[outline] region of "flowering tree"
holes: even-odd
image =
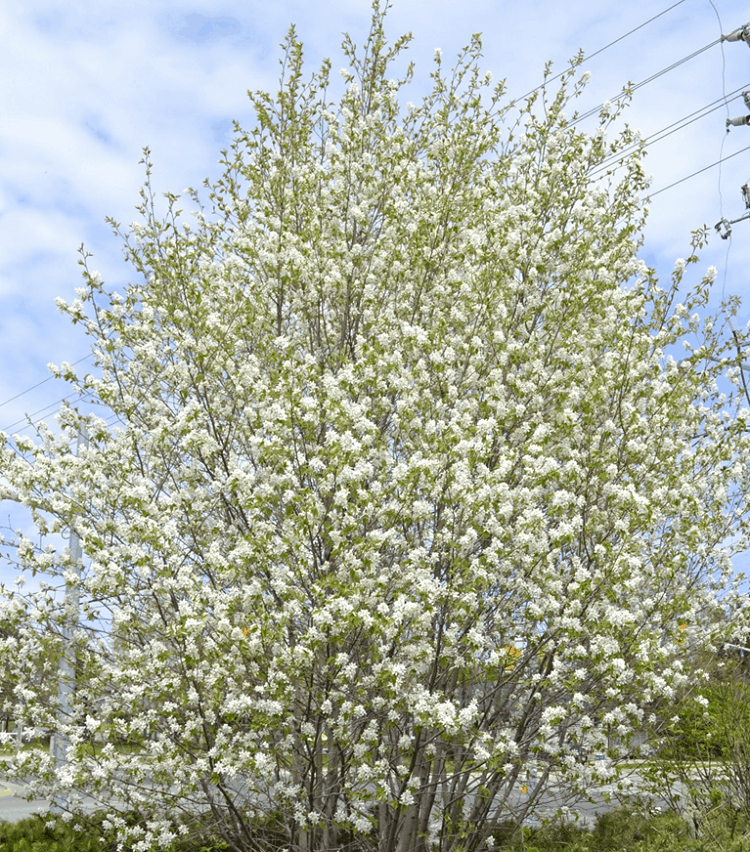
[[[564,111],[582,86],[574,66],[551,99],[544,90],[518,110],[478,72],[479,40],[475,37],[448,74],[436,53],[432,90],[418,106],[399,107],[400,82],[387,77],[407,38],[387,46],[379,5],[364,50],[344,40],[349,67],[338,106],[327,95],[329,63],[304,83],[301,47],[290,30],[279,94],[251,96],[258,122],[250,133],[237,128],[225,171],[189,228],[172,194],[164,218],[154,210],[149,158],[138,223],[124,235],[125,251],[139,278],[121,294],[108,289],[83,257],[85,285],[63,311],[91,337],[101,373],[79,377],[65,364],[57,372],[103,409],[101,418],[63,408],[58,432],[40,425],[37,440],[5,437],[1,460],[5,496],[29,506],[42,533],[76,529],[86,557],[79,577],[69,553],[40,552],[23,536],[17,543],[19,564],[62,578],[77,590],[80,608],[62,606],[52,590],[6,596],[2,613],[14,639],[0,642],[1,670],[30,731],[52,728],[68,746],[65,763],[36,750],[20,754],[14,769],[44,791],[83,790],[106,801],[125,849],[164,848],[190,812],[234,850],[375,848],[387,850],[482,849],[505,822],[522,823],[553,780],[575,791],[591,780],[586,747],[623,749],[661,700],[688,681],[680,625],[697,634],[733,606],[729,538],[744,548],[750,443],[737,389],[721,393],[716,381],[737,358],[723,318],[704,319],[711,274],[678,302],[688,263],[680,261],[666,290],[636,257],[645,213],[639,195],[646,188],[637,146],[618,172],[597,183],[591,170],[636,141],[628,129],[609,143],[605,133],[615,116],[607,106],[593,135],[577,129]],[[76,688],[65,719],[31,677],[65,655],[79,661]],[[76,456],[72,444],[84,426],[90,439]],[[121,754],[124,740],[140,744],[135,753]],[[92,755],[92,734],[107,744]],[[671,357],[684,339],[692,351]]]

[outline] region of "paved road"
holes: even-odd
[[[46,812],[50,809],[50,801],[42,799],[35,799],[29,802],[18,796],[23,796],[23,788],[18,785],[3,781],[0,785],[0,820],[10,822],[16,822],[35,813]]]
[[[46,814],[52,809],[52,803],[46,799],[33,799],[29,801],[25,800],[26,788],[22,785],[6,781],[0,781],[0,821],[15,822],[35,814]],[[84,797],[83,808],[88,811],[101,810],[102,802],[89,797]]]

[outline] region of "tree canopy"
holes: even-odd
[[[279,94],[251,93],[256,125],[236,132],[223,169],[189,225],[171,193],[166,216],[157,214],[148,153],[139,222],[120,234],[136,279],[119,294],[82,257],[84,285],[61,310],[90,337],[99,370],[82,376],[65,364],[56,371],[102,410],[99,417],[65,406],[58,429],[39,425],[37,439],[2,436],[2,496],[30,506],[41,532],[77,531],[85,553],[80,576],[66,553],[41,552],[21,535],[16,558],[21,566],[63,579],[76,588],[80,607],[62,606],[52,587],[3,598],[0,670],[27,725],[65,737],[67,762],[34,750],[18,755],[14,770],[45,792],[80,790],[103,796],[126,849],[166,848],[182,813],[200,813],[231,849],[479,850],[508,822],[523,823],[552,784],[579,792],[592,778],[591,748],[625,755],[632,732],[646,729],[656,707],[695,676],[684,652],[685,633],[709,645],[737,604],[730,551],[746,546],[750,439],[736,358],[745,333],[726,333],[734,303],[707,311],[712,272],[688,285],[702,233],[665,288],[638,257],[646,214],[642,147],[629,128],[607,136],[620,112],[606,104],[591,134],[575,123],[574,102],[585,83],[575,61],[551,94],[547,85],[517,106],[479,70],[481,43],[475,36],[449,71],[436,51],[431,90],[418,105],[401,103],[403,80],[388,76],[409,37],[389,46],[384,33],[385,7],[375,3],[371,30],[362,49],[344,38],[348,68],[338,103],[329,94],[330,62],[305,79],[302,46],[289,30]],[[82,661],[66,719],[34,677],[64,654]],[[597,179],[593,172],[616,153],[624,159]],[[89,445],[72,449],[84,427]],[[92,753],[92,736],[107,744]]]

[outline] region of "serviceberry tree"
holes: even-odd
[[[188,813],[233,850],[282,849],[477,850],[492,842],[502,823],[522,824],[552,783],[584,791],[594,771],[585,754],[593,748],[624,754],[661,702],[695,675],[682,650],[686,632],[710,642],[736,603],[730,549],[746,547],[750,447],[734,338],[725,331],[734,301],[708,315],[711,271],[691,288],[685,278],[703,234],[664,289],[638,257],[646,214],[642,148],[628,127],[608,141],[617,110],[605,104],[593,134],[574,124],[573,101],[584,85],[575,61],[552,95],[545,86],[519,107],[479,71],[480,41],[475,36],[449,72],[436,52],[431,91],[418,105],[400,103],[403,80],[388,75],[409,37],[387,45],[383,6],[376,2],[370,34],[361,50],[345,37],[345,87],[337,104],[328,93],[330,62],[305,81],[301,44],[289,30],[279,94],[251,94],[257,118],[252,131],[237,128],[220,177],[188,226],[172,193],[165,217],[155,211],[148,154],[139,223],[121,235],[136,280],[119,294],[83,261],[85,287],[61,310],[89,334],[100,370],[81,376],[65,364],[56,372],[101,408],[101,418],[64,407],[58,429],[39,426],[37,439],[3,437],[1,496],[29,506],[42,533],[76,529],[85,550],[80,578],[69,555],[41,552],[21,536],[18,563],[76,586],[81,611],[63,607],[51,586],[29,595],[6,595],[1,617],[14,629],[0,644],[0,665],[29,731],[51,729],[68,744],[65,763],[37,750],[19,754],[13,769],[48,794],[78,790],[102,796],[125,849],[166,848]],[[33,677],[65,654],[81,661],[67,718]],[[85,428],[89,443],[74,454],[75,436]],[[621,165],[593,174],[616,154]]]

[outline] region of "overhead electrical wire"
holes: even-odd
[[[720,108],[729,104],[733,100],[740,96],[736,94],[749,87],[744,86],[734,90],[728,96],[725,92],[722,97],[676,121],[644,140],[646,147],[667,137]],[[714,40],[635,85],[629,87],[611,99],[610,103],[617,102],[635,91],[694,58],[718,44],[722,44],[722,86],[725,90],[725,66],[723,46],[724,36],[720,35],[718,39]],[[723,158],[723,142],[719,159],[713,163],[686,176],[652,193],[647,197],[652,198],[724,162],[750,149],[748,146]],[[628,152],[637,148],[636,144],[602,162],[592,173],[592,176],[600,174],[625,159]],[[570,124],[574,125],[600,112],[603,104],[573,118]],[[720,29],[723,29],[715,5],[709,0],[719,20]],[[719,193],[721,198],[721,187]]]
[[[670,72],[724,41],[722,35],[717,39],[710,42],[637,83],[629,86],[611,99],[609,103],[616,103],[625,98],[630,96],[637,90]],[[729,103],[728,96],[723,97],[663,128],[645,140],[646,145],[652,144],[685,127],[724,105]],[[628,152],[638,146],[634,145],[603,162],[592,174],[599,174],[626,157]],[[600,112],[605,104],[601,104],[580,115],[575,115],[571,122],[573,126]],[[705,170],[722,162],[721,158],[715,163],[686,177],[652,194],[656,195],[669,189]],[[677,3],[635,29],[640,28],[679,4]],[[608,47],[630,34],[626,34],[595,53],[600,53]],[[543,86],[540,86],[528,94],[532,94]],[[737,96],[738,88],[731,95]],[[562,74],[550,79],[558,79]]]
[[[660,189],[655,192],[649,194],[648,198],[653,198],[653,197],[706,171],[746,151],[750,150],[750,145],[745,147],[703,168],[696,171],[691,174]]]
[[[21,424],[28,423],[30,420],[33,425],[34,421],[31,419],[39,414],[50,413],[57,413],[60,409],[59,404],[77,396],[77,393],[71,393],[61,399],[56,400],[52,403],[13,423],[3,429],[2,431],[6,432]]]
[[[697,114],[695,112],[676,122],[680,126],[671,131],[672,125],[669,126],[670,132],[663,135],[652,141],[657,141],[690,124],[694,121],[708,114],[718,107],[714,107],[714,104],[727,105],[727,115],[728,113],[728,104],[738,96],[736,93],[741,90],[736,90],[728,95],[725,93],[725,60],[724,56],[723,43],[727,38],[722,34],[719,39],[692,54],[684,60],[682,60],[666,70],[670,70],[693,56],[698,54],[718,43],[722,44],[722,87],[724,90],[723,96],[697,112],[702,113],[695,118],[691,117]],[[712,163],[687,175],[684,177],[648,194],[647,198],[651,199],[656,196],[695,177],[712,168],[719,166],[721,175],[721,165],[725,162],[749,150],[750,150],[750,145],[747,146],[724,157],[723,150],[726,135],[723,136],[719,159]],[[723,27],[717,10],[712,0],[709,0],[717,16],[720,28],[723,32]],[[722,203],[721,182],[721,177],[719,177],[719,192],[720,204]],[[649,82],[652,78],[643,82],[639,86]],[[685,122],[685,118],[690,118],[693,120]],[[657,136],[664,131],[657,131]],[[727,121],[727,131],[729,128],[729,121]],[[657,76],[661,76],[661,71]],[[746,93],[742,92],[743,96]],[[602,170],[598,170],[597,173]]]
[[[5,406],[35,389],[45,384],[55,378],[55,375],[50,375],[45,379],[30,387],[20,392],[14,396],[0,403],[0,408]],[[94,356],[93,353],[89,353],[88,355],[84,356],[73,363],[71,366],[74,366]]]
[[[682,4],[686,0],[679,0],[677,2],[647,20],[611,42],[584,58],[584,61],[587,61],[611,47],[644,27],[673,9]]]
[[[38,415],[46,413],[51,414],[56,414],[60,409],[62,403],[78,395],[74,393],[58,399],[46,406],[16,421],[3,429],[2,432],[7,432],[17,426],[30,423],[34,425],[42,421],[41,416],[36,422],[32,419]],[[0,407],[3,407],[56,378],[53,374],[45,379],[29,387],[10,398],[0,403]],[[90,353],[73,362],[70,366],[75,366],[93,357],[93,353]]]
[[[584,57],[581,64],[583,64],[644,27],[673,9],[682,4],[686,0],[680,0],[622,35],[590,54]],[[543,83],[516,100],[523,100],[543,88],[549,83],[559,79],[567,73],[567,69],[550,78]]]
[[[627,89],[610,99],[609,103],[616,103],[623,99],[642,87],[664,75],[708,50],[721,42],[721,37],[707,44],[652,75],[644,80],[627,88]],[[599,114],[604,104],[601,104],[576,117],[571,121],[571,125],[575,125],[594,115]]]
[[[730,93],[686,115],[643,139],[641,144],[646,148],[670,136],[674,133],[709,115],[740,97],[743,90],[750,89],[750,82]],[[634,143],[616,154],[612,155],[604,160],[591,172],[592,176],[598,175],[626,159],[629,153],[639,147],[639,143]]]

